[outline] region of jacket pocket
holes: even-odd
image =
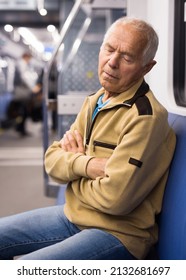
[[[93,147],[94,151],[95,151],[96,146],[99,147],[105,148],[113,150],[115,149],[117,145],[103,142],[95,140],[93,141],[93,145],[94,149]]]

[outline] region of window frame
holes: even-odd
[[[185,79],[186,75],[185,74],[185,62],[186,57],[185,55],[186,51],[185,46],[185,38],[186,34],[184,17],[185,5],[186,0],[175,0],[174,5],[174,43],[173,64],[173,83],[175,100],[178,106],[186,107],[186,98]]]

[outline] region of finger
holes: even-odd
[[[79,152],[83,152],[84,153],[83,136],[82,138],[82,135],[76,130],[73,132],[75,133],[76,141],[78,146],[78,150]]]
[[[66,133],[66,138],[68,141],[68,142],[70,145],[72,149],[72,151],[76,151],[78,147],[78,145],[76,139],[70,131],[69,131],[67,132]]]
[[[60,141],[60,145],[63,150],[66,151],[67,151],[64,141],[64,139],[63,137]]]
[[[64,139],[64,144],[65,148],[67,151],[71,151],[71,147],[72,149],[71,144],[68,137],[66,133],[65,132]]]

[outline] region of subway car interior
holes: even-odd
[[[0,183],[1,192],[0,199],[0,218],[9,215],[45,206],[50,206],[64,203],[66,185],[61,185],[53,182],[45,172],[43,162],[43,156],[48,146],[56,139],[60,139],[74,121],[86,96],[98,90],[100,86],[97,74],[98,60],[98,54],[106,30],[116,19],[125,16],[133,16],[141,18],[152,24],[158,33],[160,44],[156,56],[157,64],[150,73],[146,75],[146,80],[152,89],[157,99],[162,103],[169,113],[169,122],[177,135],[177,144],[168,179],[164,197],[162,211],[158,219],[160,231],[158,244],[151,253],[148,258],[164,260],[169,259],[186,259],[186,130],[186,48],[185,44],[186,32],[186,7],[185,0],[61,0],[0,0]],[[15,128],[19,119],[16,113],[16,108],[11,108],[14,90],[15,66],[22,54],[28,52],[32,54],[30,62],[34,86],[41,76],[40,87],[41,95],[33,100],[31,112],[26,121],[28,135],[20,135]]]

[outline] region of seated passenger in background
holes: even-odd
[[[170,164],[174,151],[176,139],[174,133],[167,123],[167,110],[157,101],[149,87],[144,80],[144,75],[148,73],[156,63],[154,59],[158,45],[158,38],[156,33],[150,25],[138,19],[121,18],[110,27],[104,38],[100,51],[98,73],[102,88],[94,94],[87,97],[74,123],[60,141],[56,141],[46,150],[45,161],[46,172],[58,183],[68,183],[66,194],[66,202],[64,206],[56,206],[32,211],[0,219],[0,259],[10,259],[16,255],[24,255],[19,259],[62,260],[78,260],[137,259],[145,258],[151,246],[157,242],[158,236],[158,228],[155,217],[161,211],[162,201]]]

